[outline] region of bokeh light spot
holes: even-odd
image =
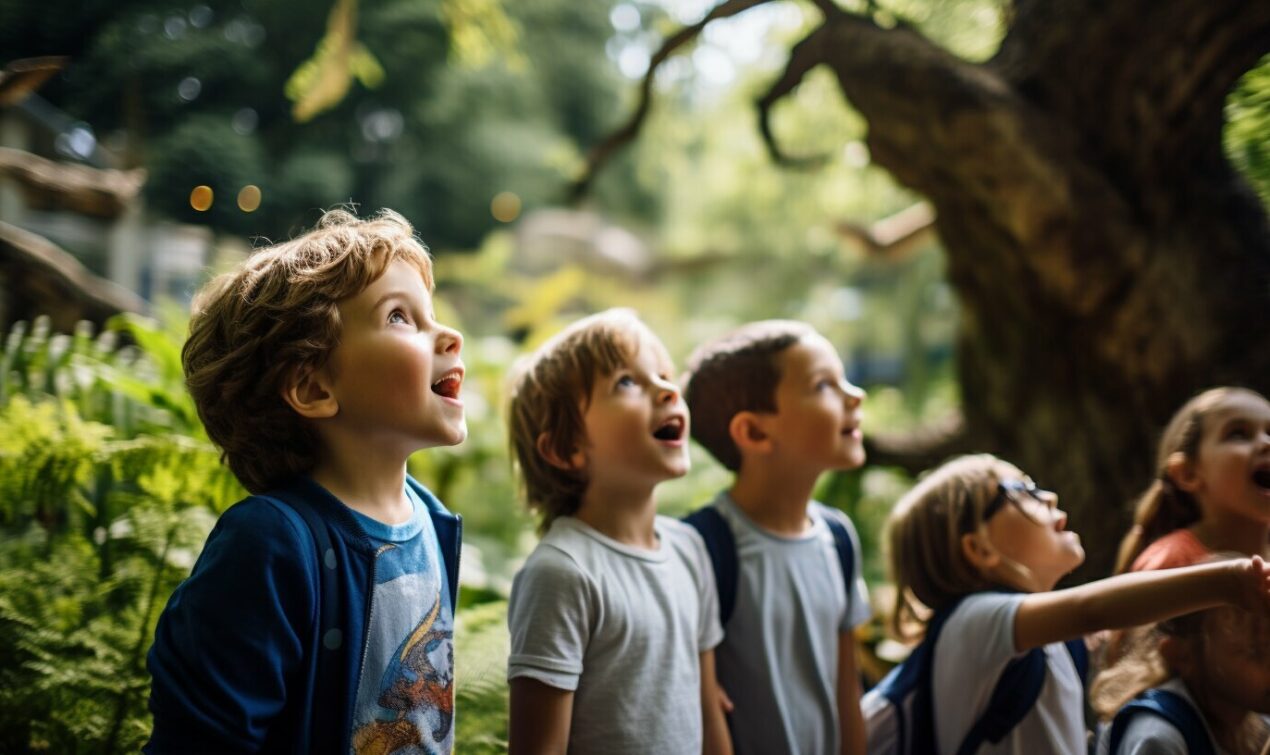
[[[250,213],[259,208],[262,198],[262,193],[259,187],[255,185],[247,185],[240,190],[237,197],[237,204],[240,210]]]
[[[520,214],[522,206],[520,196],[508,190],[497,194],[491,202],[491,212],[494,218],[500,222],[507,223],[514,221]]]
[[[202,212],[209,210],[213,203],[214,197],[214,193],[210,186],[204,185],[199,185],[192,190],[189,198],[190,206],[197,211]]]

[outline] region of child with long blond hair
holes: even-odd
[[[1181,566],[1203,561],[1219,550],[1266,557],[1270,548],[1270,403],[1262,395],[1245,388],[1219,386],[1195,396],[1178,410],[1164,431],[1157,454],[1156,477],[1135,505],[1134,525],[1120,546],[1116,573]]]
[[[903,638],[922,634],[930,622],[939,621],[943,628],[934,644],[929,683],[933,748],[942,753],[957,753],[986,710],[998,678],[1009,662],[1040,648],[1047,671],[1035,704],[1011,729],[978,749],[982,753],[1084,753],[1087,737],[1083,718],[1084,684],[1064,643],[1102,629],[1130,627],[1220,605],[1236,605],[1264,610],[1270,606],[1270,571],[1259,557],[1171,570],[1122,575],[1059,591],[1054,585],[1085,559],[1079,536],[1066,529],[1067,515],[1057,507],[1058,496],[1035,485],[1021,470],[990,455],[956,458],[932,472],[899,501],[891,515],[888,534],[893,581],[898,591],[894,627]]]

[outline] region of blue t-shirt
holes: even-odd
[[[454,680],[453,671],[453,611],[437,537],[422,501],[407,487],[406,491],[414,510],[411,519],[399,525],[388,525],[352,511],[376,548],[375,583],[367,631],[365,655],[353,710],[352,753],[450,753],[453,747]]]

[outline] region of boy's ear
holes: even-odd
[[[742,452],[759,453],[766,453],[770,451],[772,446],[772,439],[766,428],[761,416],[757,412],[747,411],[741,411],[734,415],[728,425],[729,434],[732,440]]]
[[[329,378],[326,370],[304,367],[294,369],[282,390],[282,399],[299,415],[308,419],[320,419],[334,417],[338,412],[339,406],[329,383]]]
[[[567,458],[562,457],[554,450],[549,433],[543,432],[536,438],[535,445],[538,453],[552,466],[565,471],[579,471],[585,465],[585,457],[580,449],[574,449]]]
[[[1184,491],[1192,494],[1197,491],[1201,483],[1196,464],[1182,452],[1174,452],[1168,458],[1166,465],[1166,473],[1176,486]]]
[[[963,557],[975,568],[982,573],[986,573],[1000,564],[1001,557],[986,536],[979,532],[962,534],[960,543]]]

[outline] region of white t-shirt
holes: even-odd
[[[569,745],[570,753],[701,753],[702,743],[699,654],[714,648],[722,638],[712,572],[703,541],[693,528],[672,518],[657,516],[654,527],[660,544],[656,551],[626,546],[572,517],[557,518],[514,579],[508,616],[511,638],[508,678],[529,677],[559,689],[575,691]]]
[[[739,573],[735,606],[716,656],[719,681],[736,706],[729,722],[736,753],[764,755],[838,753],[841,741],[837,707],[838,637],[871,618],[871,611],[862,572],[860,541],[847,515],[814,502],[808,507],[809,529],[799,536],[781,536],[756,525],[724,491],[712,503],[728,524],[736,541]],[[845,526],[853,545],[852,583],[847,591],[833,536],[824,518],[833,516]]]
[[[1119,748],[1119,755],[1188,755],[1186,743],[1181,731],[1162,717],[1146,712],[1139,712],[1131,718],[1124,731]],[[1174,678],[1160,685],[1160,689],[1175,693],[1183,698],[1194,708],[1195,703],[1182,679]],[[1097,750],[1098,755],[1108,755],[1110,744],[1110,724],[1101,730]],[[1226,755],[1226,751],[1219,748],[1213,740],[1208,724],[1204,721],[1205,732],[1217,755]]]
[[[941,753],[955,753],[975,722],[980,718],[1007,663],[1023,654],[1014,648],[1014,623],[1017,609],[1025,594],[984,592],[965,597],[945,623],[935,646],[932,685],[936,737]],[[1045,646],[1048,668],[1041,692],[1031,711],[997,744],[986,743],[978,750],[983,755],[1069,755],[1086,752],[1083,685],[1070,654],[1062,642]]]

